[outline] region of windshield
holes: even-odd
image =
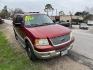
[[[41,14],[31,14],[33,15],[29,15],[25,16],[24,20],[25,18],[25,25],[28,26],[33,26],[46,25],[52,24],[53,22],[47,15]]]

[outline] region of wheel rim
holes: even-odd
[[[28,56],[31,60],[35,60],[36,58],[34,54],[33,49],[31,47],[30,43],[26,43],[26,47],[28,47],[26,49]]]
[[[31,59],[32,52],[31,54],[31,48],[29,48],[27,49],[28,55]]]

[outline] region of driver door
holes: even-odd
[[[26,34],[25,33],[24,25],[23,21],[23,17],[19,15],[17,15],[13,20],[13,24],[14,28],[13,28],[15,33],[16,33],[18,40],[22,42],[23,44],[24,42],[24,38]]]

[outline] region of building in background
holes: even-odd
[[[81,21],[82,23],[84,18],[82,16],[78,16],[72,15],[73,16],[69,15],[63,15],[61,16],[50,16],[50,17],[53,21],[58,22],[58,21],[61,22],[59,21],[63,22],[67,22],[72,23],[70,22],[76,23]]]

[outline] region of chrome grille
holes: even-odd
[[[50,39],[52,43],[54,46],[57,45],[61,44],[68,41],[69,39],[70,41],[70,35],[64,35],[66,36],[61,36]]]

